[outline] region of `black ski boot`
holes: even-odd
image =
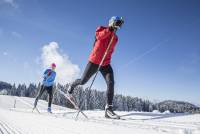
[[[47,111],[48,113],[52,113],[51,107],[48,107]]]
[[[68,95],[69,94],[72,94],[74,90],[74,88],[73,84],[70,84],[67,90]]]
[[[105,117],[107,118],[116,119],[120,119],[120,116],[116,114],[113,110],[113,106],[111,105],[106,105],[105,110]]]
[[[74,97],[72,96],[74,88],[70,85],[68,91],[67,89],[67,93],[66,93],[69,98],[72,99]]]

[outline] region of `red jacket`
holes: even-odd
[[[113,32],[112,33],[109,29],[109,27],[105,27],[101,26],[97,28],[96,33],[96,41],[95,41],[93,49],[89,57],[89,61],[95,64],[100,64],[100,63],[107,48],[112,37],[113,36],[114,36],[112,41],[111,44],[110,49],[109,49],[107,54],[102,65],[102,66],[106,66],[106,65],[110,64],[112,54],[117,43],[118,39],[117,35]]]

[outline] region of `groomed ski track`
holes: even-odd
[[[104,116],[104,111],[97,110],[93,111],[83,111],[88,115],[89,119],[85,119],[84,117],[80,115],[77,121],[74,119],[75,115],[74,110],[54,105],[53,106],[53,110],[54,114],[50,114],[46,112],[47,102],[43,101],[39,101],[38,108],[41,112],[39,115],[36,111],[32,113],[31,108],[34,100],[29,98],[22,97],[6,96],[0,96],[0,134],[63,134],[120,134],[124,133],[129,134],[200,134],[200,115],[180,114],[165,114],[155,113],[133,112],[116,112],[121,115],[123,120],[104,119],[103,114]],[[16,108],[13,108],[16,99]],[[64,117],[62,113],[66,113]]]

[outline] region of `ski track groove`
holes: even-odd
[[[166,124],[166,123],[162,125],[160,124],[161,122],[151,124],[153,123],[151,122],[143,121],[142,120],[139,122],[126,122],[126,120],[122,120],[108,119],[101,119],[91,118],[87,121],[92,122],[93,122],[97,123],[110,125],[111,124],[119,126],[123,126],[125,127],[132,128],[133,126],[137,128],[144,129],[150,129],[150,128],[158,131],[169,132],[174,132],[172,131],[177,130],[177,132],[180,130],[187,130],[191,132],[191,133],[192,134],[192,130],[193,131],[200,129],[196,126],[194,126],[189,128],[184,126],[184,124]],[[145,122],[145,124],[143,123]]]
[[[18,98],[20,97],[16,98],[16,100],[18,100],[24,104],[30,107],[31,108],[33,108],[33,105],[32,100],[26,100],[22,98]],[[37,105],[41,107],[44,108],[44,104],[40,103]],[[38,100],[38,102],[39,102],[39,101]],[[43,105],[43,106],[42,107],[42,105]]]
[[[1,127],[0,130],[1,134],[4,134],[2,130],[1,131]]]
[[[148,129],[146,130],[152,129],[159,132],[165,132],[174,133],[174,130],[176,130],[175,132],[179,133],[179,130],[182,130],[183,132],[187,131],[191,134],[196,130],[200,130],[200,122],[194,123],[175,122],[171,121],[161,121],[158,119],[154,119],[154,123],[150,120],[137,119],[129,118],[122,118],[126,120],[107,119],[100,117],[89,117],[89,119],[87,119],[79,117],[78,120],[84,122],[92,122],[100,124],[108,125],[108,127],[111,123],[112,125],[121,126],[129,128],[134,128],[132,127],[143,129]],[[67,116],[63,116],[61,112],[61,114],[56,113],[50,114],[46,112],[41,112],[43,113],[36,113],[39,115],[46,116],[50,116],[56,118],[62,118],[73,120],[75,121],[75,117],[74,119],[73,116],[69,117]],[[21,134],[23,134],[18,131],[17,133],[15,132],[17,131],[7,125],[0,122],[0,126],[2,126],[8,134]],[[62,127],[58,126],[56,127],[58,128],[65,132],[66,131],[67,131],[74,134],[81,134],[81,133],[74,131],[72,131],[66,127]],[[25,104],[31,106],[32,106],[32,102],[29,102],[32,100],[26,100],[22,98],[20,98],[20,101]],[[46,107],[46,103],[42,102],[43,103],[40,103],[39,107],[42,108]],[[48,123],[48,125],[52,126],[52,124]],[[31,112],[25,111],[26,113],[30,113]],[[25,112],[23,111],[16,111],[19,112]],[[10,133],[9,130],[13,132]],[[109,131],[109,127],[107,128]],[[1,128],[0,131],[1,132],[2,132]],[[129,121],[132,120],[132,122]]]
[[[63,116],[58,116],[55,114],[51,114],[47,112],[43,112],[41,113],[34,113],[33,114],[47,117],[50,116],[53,118],[58,118],[63,119]],[[68,127],[64,127],[56,126],[58,128],[60,128],[60,130],[62,130],[64,132],[70,132],[70,134],[81,134],[81,133],[74,131],[73,131],[69,129],[66,128]],[[16,111],[12,109],[13,111],[18,112],[23,112],[29,114],[31,114],[33,113],[31,112],[27,111],[24,112],[25,111]],[[49,123],[45,125],[51,126],[54,127],[56,127],[54,126],[56,124]],[[37,124],[39,122],[35,121],[31,121],[34,122]],[[12,134],[14,133],[10,133],[8,134]],[[70,118],[73,119],[73,118],[74,117]]]
[[[22,134],[22,133],[18,131],[19,132],[15,132],[18,130],[15,130],[15,128],[10,127],[6,124],[4,122],[2,126],[5,126],[3,127],[5,131],[6,129],[7,133],[5,134]],[[81,133],[74,131],[73,131],[69,129],[66,128],[68,127],[65,127],[55,126],[64,132],[70,132],[70,134],[81,134]],[[56,125],[51,123],[47,123],[45,124],[49,126],[56,127],[53,125]],[[48,116],[51,114],[46,113],[48,114],[37,114],[43,116]],[[35,123],[33,124],[37,124],[39,122],[37,121],[33,120],[31,121]],[[52,116],[50,117],[54,117],[56,118],[58,117]],[[10,132],[9,131],[9,130],[13,132],[12,133]],[[1,121],[0,124],[1,126]]]
[[[95,117],[90,117],[89,119],[81,118],[79,116],[78,120],[84,122],[92,122],[100,124],[108,125],[113,124],[111,125],[121,126],[129,128],[136,127],[134,128],[147,129],[151,129],[161,132],[159,131],[166,132],[172,132],[175,130],[177,130],[177,133],[179,129],[183,130],[187,130],[191,132],[195,130],[200,129],[198,126],[199,125],[191,124],[187,124],[187,127],[185,127],[186,124],[182,123],[166,121],[159,121],[159,120],[155,122],[155,119],[154,122],[153,122],[146,120],[138,119],[140,120],[135,120],[131,118],[122,118],[126,120],[107,119],[100,117],[99,118]],[[60,118],[62,119],[64,117],[66,119],[74,120],[75,122],[75,118],[61,115],[55,113],[51,114],[50,114],[46,112],[41,112],[43,113],[35,113],[33,114],[38,114],[44,116],[50,116],[56,118]],[[61,129],[69,131],[71,131],[67,129],[62,127],[58,127]],[[80,133],[74,131],[70,133],[76,134],[80,134]],[[32,113],[27,111],[26,111],[25,113]],[[127,122],[131,120],[133,121],[131,122]],[[21,111],[16,111],[19,112],[23,112]],[[162,124],[163,123],[165,124]]]
[[[7,129],[2,122],[0,122],[1,130],[2,134],[4,134],[5,130],[6,132],[6,134],[11,134]],[[3,133],[3,131],[4,131],[4,132]]]
[[[0,131],[3,133],[1,134],[23,134],[21,132],[14,127],[12,127],[12,126],[7,124],[7,123],[0,121],[0,127],[1,125]],[[4,129],[6,132],[6,133],[3,132]],[[2,129],[3,129],[3,130],[2,131]]]

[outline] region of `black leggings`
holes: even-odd
[[[101,66],[100,69],[100,71],[104,78],[106,82],[107,86],[107,103],[108,105],[112,105],[113,98],[114,94],[114,77],[113,70],[110,64],[106,66]],[[99,66],[100,65],[95,64],[91,62],[89,62],[86,67],[84,72],[81,78],[76,80],[72,83],[71,88],[69,91],[69,93],[72,93],[75,87],[79,85],[83,85],[96,73]]]
[[[48,103],[48,107],[51,107],[51,105],[53,97],[53,86],[45,87],[47,86],[42,85],[40,90],[35,100],[36,105],[35,103],[36,106],[39,99],[42,95],[45,90],[47,91],[49,98]]]

